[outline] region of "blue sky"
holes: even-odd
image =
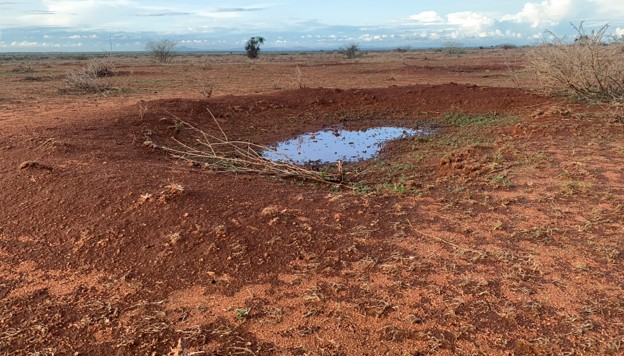
[[[453,40],[467,46],[493,45],[504,43],[527,44],[537,43],[546,29],[561,35],[572,34],[570,23],[584,21],[587,30],[609,23],[609,34],[624,36],[624,0],[462,1],[445,0],[427,1],[390,0],[386,1],[319,0],[215,1],[68,0],[0,0],[0,51],[96,51],[109,50],[112,42],[113,51],[142,50],[148,40],[175,39],[182,47],[203,50],[242,50],[245,42],[249,37],[259,35],[266,38],[264,50],[334,49],[349,43],[358,43],[363,49],[394,48],[399,46],[422,47],[436,47]]]

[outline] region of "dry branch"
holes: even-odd
[[[543,87],[549,91],[563,91],[585,100],[624,101],[624,43],[620,41],[609,41],[606,33],[608,26],[604,26],[598,30],[586,33],[582,23],[578,26],[572,25],[577,33],[576,39],[571,42],[550,32],[552,40],[544,43],[530,52],[529,59],[530,67]]]
[[[267,175],[288,178],[296,178],[333,185],[343,185],[343,173],[341,161],[338,165],[338,174],[334,175],[308,169],[288,162],[290,158],[266,146],[244,141],[230,140],[212,113],[208,110],[211,117],[220,132],[222,137],[212,135],[189,123],[173,115],[177,122],[198,135],[190,142],[183,142],[175,138],[171,139],[176,143],[177,147],[157,144],[150,140],[146,141],[147,145],[157,148],[169,153],[176,158],[199,165],[214,172],[231,172]],[[272,161],[262,156],[261,152],[272,152],[285,159],[282,161]]]

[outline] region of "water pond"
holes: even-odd
[[[339,161],[348,162],[358,161],[372,158],[379,153],[385,143],[392,140],[428,134],[427,130],[421,130],[399,127],[374,127],[362,130],[347,130],[343,129],[325,130],[304,134],[288,140],[280,142],[271,147],[272,151],[264,151],[262,155],[271,160],[288,162],[297,164],[316,163],[331,163]]]

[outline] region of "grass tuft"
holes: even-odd
[[[451,125],[456,126],[495,126],[512,123],[518,119],[513,116],[501,115],[496,113],[480,115],[476,114],[454,113],[448,113],[444,118],[445,122]]]
[[[97,60],[91,60],[82,68],[76,72],[68,73],[66,76],[68,86],[65,90],[72,91],[96,93],[101,93],[111,88],[110,82],[100,79],[103,78],[114,76],[114,70],[112,64],[107,61]]]

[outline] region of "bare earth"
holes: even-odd
[[[575,103],[539,93],[524,67],[524,50],[478,50],[459,57],[432,52],[374,53],[349,61],[336,54],[265,55],[255,62],[238,55],[177,58],[172,64],[160,65],[143,58],[112,58],[115,76],[103,79],[112,88],[101,93],[67,92],[65,74],[83,67],[85,60],[0,61],[0,354],[352,355],[497,354],[621,354],[624,350],[624,116],[616,107]],[[193,137],[175,124],[180,118],[208,131],[215,129],[208,108],[230,138],[264,144],[323,128],[365,128],[389,123],[434,129],[432,136],[395,141],[375,160],[345,166],[349,187],[335,188],[294,179],[212,172],[186,164],[143,144],[148,139],[170,144]],[[486,121],[462,120],[468,115],[487,117]]]

